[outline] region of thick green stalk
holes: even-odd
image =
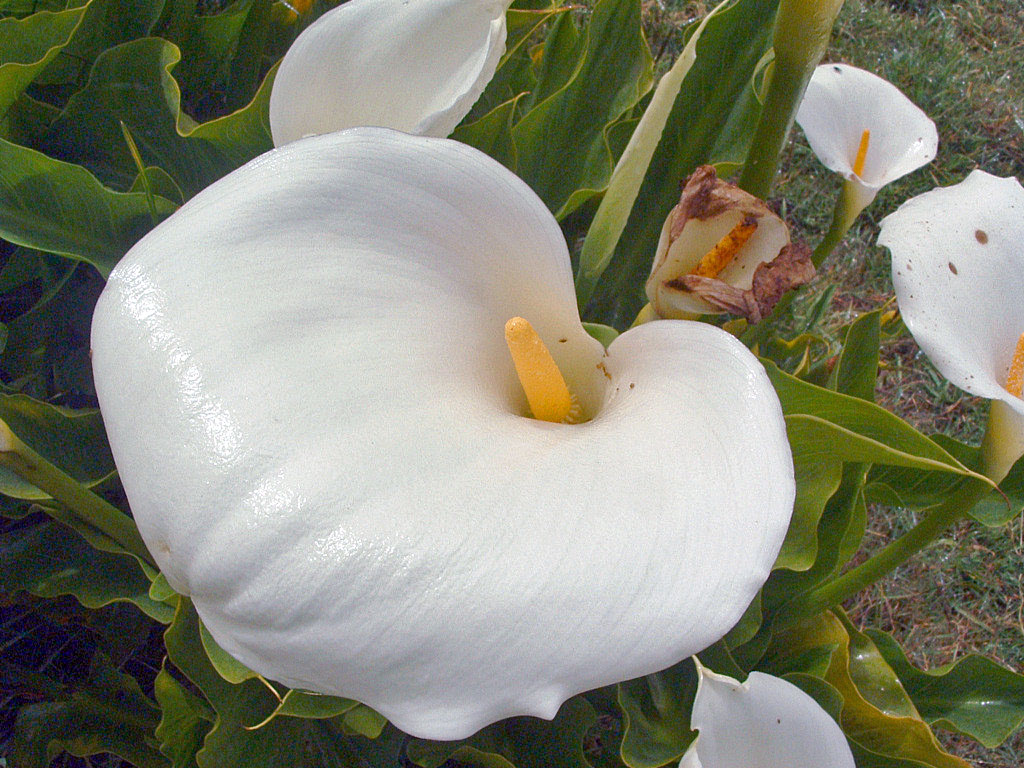
[[[770,193],[781,151],[786,142],[799,105],[811,76],[826,50],[836,16],[841,8],[843,0],[781,0],[777,17],[773,43],[775,54],[764,105],[754,136],[752,145],[739,182],[741,188],[760,198],[767,198]]]
[[[68,508],[81,520],[116,542],[127,551],[151,565],[156,564],[144,543],[133,520],[123,512],[83,486],[29,447],[15,435],[6,424],[0,421],[0,463]]]
[[[999,401],[993,401],[982,445],[982,472],[991,482],[979,477],[967,478],[955,493],[908,532],[857,567],[791,602],[776,622],[777,627],[789,626],[842,602],[879,580],[929,545],[952,525],[967,516],[973,507],[992,490],[992,484],[1001,482],[1014,464],[1024,453],[1024,438],[1019,417]]]
[[[932,542],[953,524],[967,515],[974,505],[992,490],[990,485],[982,480],[970,478],[963,485],[958,492],[940,506],[933,510],[911,530],[860,565],[837,578],[813,590],[790,603],[774,624],[778,628],[790,626],[841,603],[877,581],[905,562]]]

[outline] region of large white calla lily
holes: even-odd
[[[1000,178],[975,170],[960,184],[931,191],[908,201],[882,221],[878,242],[891,250],[894,285],[902,316],[916,341],[943,375],[960,388],[993,401],[987,445],[989,470],[998,481],[1024,452],[1024,402],[1021,398],[1021,377],[1024,366],[1024,189],[1015,178]]]
[[[847,180],[846,191],[850,222],[874,199],[880,188],[930,162],[936,155],[938,143],[937,130],[932,120],[894,85],[872,73],[849,65],[830,63],[817,67],[810,80],[796,117],[812,149],[823,164]]]
[[[621,335],[606,351],[580,326],[566,245],[556,221],[528,186],[487,156],[456,142],[363,127],[298,141],[260,157],[206,189],[137,244],[115,269],[96,309],[92,339],[95,380],[114,455],[139,528],[171,586],[190,595],[216,641],[249,667],[285,684],[364,700],[411,734],[438,739],[463,738],[489,722],[518,713],[552,717],[566,698],[582,690],[659,670],[719,639],[737,620],[768,575],[787,528],[796,488],[780,405],[760,364],[736,339],[709,325],[679,321],[650,323]],[[563,424],[531,419],[505,340],[505,322],[518,315],[533,324],[576,398],[585,423]]]
[[[492,77],[505,48],[506,30],[505,12],[511,0],[352,0],[320,17],[297,38],[286,54],[275,77],[269,105],[270,125],[275,147],[306,136],[358,126],[380,126],[428,136],[447,136],[469,111]]]
[[[744,683],[698,666],[699,674],[698,688],[691,716],[691,726],[700,732],[681,760],[680,768],[855,768],[853,756],[840,727],[814,699],[794,685],[780,678],[759,672],[751,672]]]

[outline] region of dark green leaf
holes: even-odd
[[[560,87],[530,110],[513,128],[513,138],[519,151],[516,171],[536,191],[558,218],[562,218],[608,184],[615,158],[611,156],[607,135],[609,128],[628,113],[652,85],[652,61],[640,28],[640,5],[633,0],[600,0],[585,33],[585,55],[580,59],[571,40],[565,40],[564,25],[573,23],[569,16],[561,17],[554,30],[559,43],[550,53],[552,57],[568,57],[567,63],[548,62],[541,66],[545,77],[560,80],[571,70],[571,77]],[[543,79],[538,87],[545,88]]]
[[[173,768],[192,768],[196,765],[195,756],[212,724],[215,716],[205,701],[191,692],[166,670],[166,661],[154,680],[154,692],[161,709],[161,720],[154,733],[160,743],[160,750],[171,762]]]
[[[94,485],[108,477],[115,471],[99,411],[93,409],[75,411],[51,405],[20,394],[9,395],[0,393],[0,417],[23,442],[78,481],[88,486]],[[26,500],[42,500],[50,497],[7,469],[0,466],[0,493]]]
[[[8,18],[0,19],[0,127],[8,111],[29,85],[58,54],[70,40],[85,13],[85,8],[73,8],[56,13],[42,11],[23,19]]]
[[[697,677],[693,661],[686,659],[666,671],[618,684],[618,701],[623,713],[625,731],[621,748],[622,760],[631,768],[653,768],[678,760],[696,735],[690,728],[690,712],[696,691]]]
[[[596,715],[593,708],[585,698],[578,696],[564,703],[554,719],[550,721],[529,717],[518,717],[502,721],[486,728],[467,740],[459,742],[436,742],[413,739],[407,747],[408,757],[418,765],[428,768],[436,768],[449,759],[483,768],[591,768],[583,753],[583,737],[596,722]]]
[[[44,768],[63,750],[80,757],[103,753],[113,753],[141,768],[165,768],[167,762],[151,743],[158,716],[156,707],[142,693],[134,679],[118,671],[98,653],[94,659],[88,683],[62,691],[58,700],[26,706],[20,712],[14,726],[9,755],[17,768]]]
[[[78,534],[55,522],[47,520],[35,526],[11,529],[0,535],[0,588],[9,593],[23,590],[40,597],[51,598],[63,595],[74,595],[85,607],[98,608],[117,601],[131,603],[152,618],[166,624],[173,618],[173,609],[165,603],[153,600],[149,595],[150,582],[133,557],[100,551],[90,546]]]
[[[939,669],[926,672],[912,666],[895,640],[888,634],[875,630],[868,630],[868,634],[881,654],[896,673],[923,718],[930,723],[968,735],[990,748],[998,746],[1024,722],[1024,677],[1002,667],[983,657],[971,654]]]
[[[830,388],[842,393],[865,400],[873,401],[875,381],[877,377],[880,337],[880,321],[881,309],[865,314],[848,326],[844,345],[830,380]]]
[[[103,186],[92,174],[80,166],[55,160],[38,152],[0,139],[0,235],[14,243],[88,262],[105,276],[125,251],[153,225],[145,194],[116,192]],[[169,201],[156,197],[160,215],[168,215],[177,207]]]

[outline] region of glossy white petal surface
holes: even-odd
[[[303,137],[358,126],[380,126],[428,136],[447,136],[469,111],[490,80],[505,49],[507,0],[352,0],[323,15],[296,39],[283,59],[273,85],[269,109],[271,130],[276,147]]]
[[[930,162],[937,152],[938,137],[934,122],[895,86],[874,74],[846,64],[831,63],[818,66],[810,81],[796,117],[813,151],[825,166],[857,184],[865,205],[881,187]],[[863,171],[858,177],[853,169],[864,129],[871,133]]]
[[[755,671],[743,683],[701,668],[697,692],[690,723],[700,733],[680,762],[681,768],[856,768],[851,751],[839,726],[814,699],[794,685],[780,678]]]
[[[788,526],[794,493],[791,460],[779,403],[761,366],[736,339],[708,325],[670,320],[648,324],[620,336],[605,353],[578,322],[567,249],[557,223],[527,185],[485,155],[457,143],[376,129],[356,129],[299,141],[263,156],[209,187],[137,244],[114,271],[97,307],[93,328],[94,373],[112,449],[141,532],[172,586],[189,594],[217,642],[251,668],[286,684],[360,699],[415,735],[438,739],[460,738],[495,720],[520,713],[552,717],[563,700],[579,691],[662,669],[715,641],[735,623],[768,574]],[[524,418],[524,399],[504,342],[503,323],[518,314],[534,324],[593,420],[577,426]]]
[[[945,377],[964,390],[988,398],[1001,400],[1024,417],[1024,401],[1005,391],[1006,378],[1017,342],[1024,330],[1024,189],[1016,179],[997,177],[975,170],[960,184],[930,191],[906,202],[883,220],[878,242],[891,250],[894,287],[903,319],[919,345]]]

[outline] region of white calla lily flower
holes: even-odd
[[[698,688],[691,716],[691,726],[700,732],[680,761],[680,768],[856,768],[852,754],[841,728],[814,699],[796,686],[780,678],[759,672],[751,672],[744,683],[710,671],[698,665]]]
[[[505,12],[511,0],[350,0],[312,23],[290,46],[275,77],[269,105],[270,128],[276,147],[303,137],[359,126],[381,126],[421,135],[446,137],[467,114],[494,74],[505,48],[506,30]]]
[[[877,75],[846,64],[830,63],[816,67],[795,117],[817,158],[828,168],[845,178],[851,222],[875,197],[880,188],[935,159],[938,145],[938,135],[934,122],[895,86]]]
[[[737,621],[768,575],[787,529],[796,488],[781,407],[762,366],[737,340],[713,326],[680,321],[654,322],[620,335],[606,351],[580,325],[564,236],[543,203],[521,180],[482,153],[453,141],[362,127],[302,140],[262,156],[206,189],[140,241],[114,270],[96,309],[92,335],[95,381],[114,455],[140,531],[172,587],[189,595],[216,641],[247,666],[287,685],[359,699],[416,736],[453,740],[510,715],[554,716],[563,701],[577,692],[662,669],[716,641]],[[523,331],[515,316],[532,323],[576,400],[581,424],[559,424],[532,418],[505,339]]]
[[[1021,378],[1024,365],[1024,189],[1015,178],[1001,178],[976,170],[959,184],[930,191],[908,201],[882,221],[878,242],[891,250],[894,288],[904,321],[922,350],[948,380],[965,391],[993,400],[986,449],[992,478],[999,480],[1024,452],[1024,402],[1021,398]]]

